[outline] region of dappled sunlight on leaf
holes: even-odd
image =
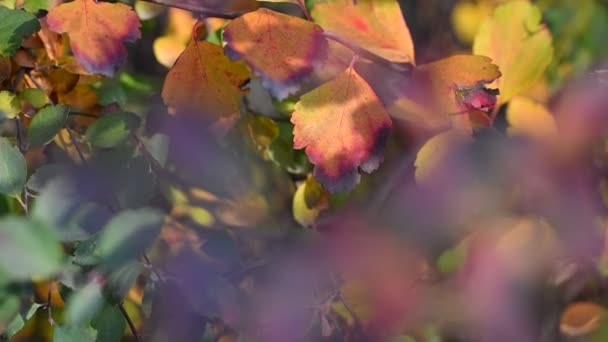
[[[331,191],[353,188],[359,181],[359,169],[368,173],[373,172],[381,163],[383,149],[392,125],[391,120],[373,90],[354,68],[350,67],[334,79],[309,93],[303,95],[297,104],[291,120],[294,124],[294,148],[299,149],[306,148],[306,152],[315,167],[314,175],[325,188]]]
[[[265,87],[271,90],[274,96],[281,99],[286,97],[299,89],[298,85],[299,81],[310,73],[314,63],[326,53],[327,43],[319,26],[307,21],[265,9],[260,9],[254,12],[249,13],[231,22],[224,30],[227,55],[242,58],[250,67],[263,78]]]
[[[126,5],[119,3],[114,4],[89,0],[77,0],[70,3],[66,3],[52,9],[47,17],[48,27],[53,31],[60,33],[67,33],[70,38],[70,45],[73,53],[86,70],[93,73],[99,73],[111,77],[126,57],[126,49],[122,42],[132,42],[140,38],[140,23],[134,11]]]

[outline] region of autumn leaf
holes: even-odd
[[[191,33],[196,21],[191,12],[175,8],[170,8],[168,14],[168,32],[164,35],[156,38],[153,44],[154,55],[159,63],[168,68],[171,68],[179,56],[186,48],[191,38]]]
[[[233,118],[239,114],[239,100],[242,93],[240,87],[250,76],[247,67],[241,62],[232,62],[227,57],[220,46],[205,41],[198,41],[190,43],[166,77],[162,93],[162,97],[166,105],[173,108],[178,112],[187,112],[204,113],[214,120],[222,118]]]
[[[326,53],[327,42],[320,27],[306,20],[265,9],[260,9],[237,18],[224,29],[224,39],[226,43],[226,53],[232,57],[240,57],[251,66],[253,70],[263,78],[264,87],[269,88],[275,97],[282,99],[298,90],[298,81],[309,74],[312,70],[314,63]]]
[[[391,120],[379,99],[367,82],[351,66],[335,78],[303,96],[296,105],[291,121],[294,125],[294,149],[305,149],[311,162],[315,164],[314,177],[329,191],[351,189],[360,181],[359,169],[369,173],[375,170],[382,161],[382,152],[392,125]]]
[[[473,49],[474,54],[488,56],[500,67],[503,77],[494,84],[500,89],[499,104],[503,104],[509,101],[512,97],[529,89],[543,74],[553,57],[552,37],[547,28],[541,24],[541,13],[539,8],[527,1],[511,1],[496,8],[493,16],[486,19],[483,23],[475,39]]]
[[[117,68],[125,59],[127,52],[123,42],[132,42],[140,38],[140,23],[136,13],[127,5],[120,3],[112,3],[98,2],[94,0],[76,0],[69,3],[65,3],[52,9],[47,16],[48,28],[57,33],[66,33],[70,39],[70,46],[79,63],[89,72],[112,76]]]
[[[437,172],[442,170],[442,163],[453,153],[472,141],[471,136],[466,134],[458,130],[448,130],[434,136],[424,144],[417,154],[416,159],[414,164],[415,168],[415,178],[417,183],[422,184],[428,184],[432,182]]]
[[[525,136],[542,141],[550,141],[558,137],[557,124],[551,112],[543,105],[532,100],[519,96],[512,98],[508,105],[506,117],[509,125],[507,129],[507,133],[512,136]]]
[[[413,41],[400,9],[399,4],[396,0],[362,0],[358,1],[346,0],[315,2],[312,11],[312,15],[316,22],[326,30],[337,34],[382,57],[394,62],[403,63],[414,63],[415,59]]]
[[[402,99],[397,99],[389,108],[391,115],[407,120],[416,127],[437,131],[451,127],[455,127],[467,131],[471,130],[471,118],[477,115],[484,116],[492,111],[496,102],[497,91],[485,87],[501,76],[497,66],[493,64],[490,58],[482,56],[466,55],[456,55],[417,67],[412,74],[411,81],[402,95]]]

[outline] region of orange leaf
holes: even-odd
[[[282,99],[298,90],[298,81],[311,72],[313,63],[320,59],[326,53],[327,43],[319,26],[303,19],[264,9],[260,9],[233,20],[224,30],[224,39],[227,44],[226,51],[230,56],[241,57],[252,67],[254,71],[262,76],[265,87],[270,89],[274,96]]]
[[[358,1],[346,0],[339,0],[330,2],[318,2],[314,4],[312,14],[316,22],[326,30],[336,33],[345,38],[372,52],[393,62],[406,63],[414,63],[414,45],[408,28],[403,18],[398,2],[394,0],[362,0]]]
[[[303,96],[296,105],[291,120],[294,125],[294,148],[299,149],[306,148],[306,153],[311,161],[315,165],[314,176],[329,192],[353,188],[360,180],[359,169],[369,173],[375,170],[382,161],[382,152],[392,125],[391,120],[379,99],[367,82],[357,73],[353,67],[349,67],[335,78]]]
[[[469,116],[474,117],[483,116],[492,111],[496,100],[496,91],[484,87],[502,75],[497,66],[491,63],[491,59],[483,56],[465,55],[456,55],[431,63],[422,65],[415,69],[409,86],[405,91],[404,99],[398,99],[390,108],[391,114],[412,122],[414,125],[435,131],[454,126],[471,131],[471,122]]]
[[[67,33],[70,39],[70,46],[79,63],[83,65],[88,72],[112,76],[117,68],[125,59],[127,52],[122,42],[127,41],[131,42],[140,38],[140,23],[136,13],[129,6],[119,3],[106,3],[93,0],[76,0],[51,9],[47,17],[48,28],[57,33]]]
[[[233,117],[239,114],[239,101],[241,94],[240,86],[249,78],[249,72],[243,62],[232,62],[224,55],[222,47],[205,41],[198,41],[190,43],[178,59],[173,67],[169,72],[165,80],[162,92],[164,103],[179,112],[187,112],[204,113],[214,119]]]

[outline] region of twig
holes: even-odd
[[[20,119],[18,114],[14,119],[16,127],[16,136],[19,150],[24,155],[26,151],[23,140],[22,135],[22,128]],[[22,81],[26,71],[22,68],[20,68],[14,80],[11,89],[12,93],[16,93],[17,89]]]
[[[83,153],[80,148],[76,139],[70,129],[66,124],[64,127],[68,133],[69,136],[78,154],[80,159],[83,164],[86,164],[86,160]]]
[[[182,9],[193,12],[198,13],[206,17],[209,17],[225,19],[234,19],[239,17],[245,13],[243,12],[223,12],[213,9],[208,8],[196,2],[179,1],[171,0],[144,0],[144,1],[158,4],[171,7]]]
[[[134,324],[127,312],[123,304],[124,303],[119,303],[119,308],[129,327],[136,341],[141,341],[140,337]]]
[[[362,57],[386,66],[391,69],[397,72],[402,73],[409,73],[413,69],[413,65],[409,63],[396,63],[389,60],[365,49],[353,42],[332,32],[324,31],[323,34],[326,38],[337,42],[350,49],[354,53]]]
[[[16,92],[18,87],[21,82],[26,71],[25,69],[21,68],[20,68],[16,76],[15,75],[15,80],[13,81],[12,88],[12,92],[14,93]]]
[[[151,261],[147,255],[145,254],[143,254],[143,258],[145,263],[146,268],[150,269],[151,272],[158,278],[161,283],[165,283],[166,281],[165,277],[160,274],[156,268],[151,262]]]
[[[91,118],[96,118],[94,119],[100,118],[96,115],[87,113],[77,112],[73,112],[73,111],[68,114],[70,116],[79,116]]]
[[[48,317],[48,321],[51,326],[53,326],[55,323],[54,319],[52,317],[52,287],[49,287],[48,293],[47,296],[47,305]]]

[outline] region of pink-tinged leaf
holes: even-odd
[[[353,67],[349,67],[335,78],[303,96],[296,105],[291,120],[294,125],[294,148],[299,149],[305,148],[310,161],[315,165],[314,176],[328,191],[351,189],[358,183],[360,178],[359,169],[370,173],[378,167],[382,160],[382,152],[392,126],[392,122],[383,105],[371,87],[356,71]]]
[[[456,55],[432,63],[421,65],[414,70],[408,86],[404,90],[401,98],[396,100],[389,108],[391,115],[401,118],[422,129],[437,132],[453,126],[469,132],[479,119],[487,116],[494,108],[498,91],[494,89],[487,89],[486,86],[501,76],[497,66],[493,64],[490,58],[482,56],[466,55]]]
[[[311,72],[315,62],[319,60],[326,54],[327,42],[320,27],[306,20],[265,9],[260,9],[235,19],[224,29],[224,39],[226,43],[226,53],[230,56],[243,59],[251,66],[254,71],[262,77],[264,86],[272,92],[275,97],[284,98],[298,90],[300,80]]]
[[[112,76],[118,67],[126,58],[127,52],[123,42],[132,42],[140,38],[140,22],[136,13],[127,5],[120,3],[106,3],[93,0],[76,0],[69,3],[65,3],[52,9],[47,16],[47,23],[50,30],[59,33],[67,33],[72,51],[79,63],[89,72]]]
[[[377,55],[397,63],[414,63],[414,46],[411,36],[400,9],[399,3],[395,0],[337,0],[331,1],[316,2],[313,7],[312,14],[316,22],[326,30],[333,32],[353,42]]]

